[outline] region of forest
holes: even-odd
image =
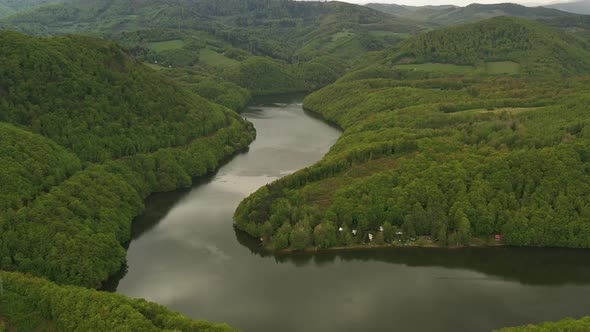
[[[0,0],[0,257],[0,331],[234,331],[231,327],[190,320],[155,304],[95,290],[124,266],[133,220],[144,210],[144,199],[152,193],[188,188],[194,179],[214,172],[224,160],[245,149],[255,138],[255,128],[238,114],[255,96],[300,92],[311,93],[305,100],[305,109],[340,127],[345,132],[322,161],[264,187],[242,202],[235,213],[235,227],[261,240],[268,251],[318,250],[340,247],[401,246],[411,245],[448,247],[498,245],[590,248],[590,128],[586,110],[590,95],[590,46],[588,18],[553,10],[531,10],[511,5],[440,8],[445,14],[429,12],[426,19],[400,17],[352,4],[266,0],[90,1]],[[583,331],[588,318],[517,328],[513,331],[540,331],[562,328]],[[487,18],[502,12],[508,17]],[[445,28],[439,26],[479,21]]]
[[[188,319],[178,313],[169,310],[159,305],[142,300],[130,299],[118,294],[108,293],[74,286],[60,287],[46,280],[16,273],[0,272],[0,279],[3,283],[3,293],[0,299],[1,316],[0,321],[0,331],[22,331],[105,331],[146,332],[171,331],[228,332],[237,331],[224,324],[212,324],[207,322]],[[2,319],[7,319],[11,325],[6,324]]]
[[[571,76],[557,80],[525,71],[518,75],[489,75],[472,72],[441,75],[409,74],[393,78],[391,64],[401,56],[395,51],[372,67],[380,70],[357,75],[351,73],[336,83],[309,95],[304,102],[305,108],[340,126],[345,132],[325,158],[317,164],[264,187],[242,202],[235,214],[236,226],[254,236],[262,238],[267,248],[275,250],[377,245],[405,245],[408,241],[416,245],[460,246],[494,244],[496,235],[507,245],[588,248],[590,244],[589,204],[590,184],[582,180],[588,176],[588,139],[586,107],[590,97],[587,77]],[[497,18],[472,25],[437,31],[436,35],[452,40],[471,35],[487,40],[476,33],[495,36],[498,30],[487,28],[493,25],[506,32],[541,28],[519,19]],[[427,33],[411,39],[401,45],[402,50],[435,35]],[[535,40],[527,36],[509,38],[512,43],[531,43]],[[562,69],[547,60],[547,72]],[[498,60],[494,54],[488,54],[482,61]],[[585,51],[580,45],[569,56]],[[522,55],[521,63],[530,60]],[[547,35],[548,41],[558,36]],[[446,47],[455,49],[450,42]]]
[[[2,284],[8,295],[13,290],[14,296],[3,295],[0,316],[8,319],[8,329],[29,330],[49,324],[61,330],[112,330],[98,320],[83,322],[106,306],[123,311],[109,323],[120,331],[147,330],[226,331],[227,327],[211,327],[206,323],[190,321],[177,314],[160,313],[163,309],[139,302],[132,309],[122,296],[113,296],[79,288],[62,288],[56,284],[98,288],[126,262],[126,247],[131,237],[131,222],[143,209],[143,200],[153,192],[169,191],[190,186],[195,178],[213,172],[223,160],[248,146],[255,136],[254,127],[234,111],[241,105],[227,103],[230,109],[196,94],[186,85],[147,67],[114,42],[79,36],[39,38],[2,30],[0,49],[0,143],[2,191],[0,195],[0,270],[25,273],[2,276]],[[92,297],[104,302],[75,316],[70,313],[76,307],[85,307]],[[240,99],[226,90],[224,100]],[[32,275],[49,279],[57,284],[33,279]],[[73,300],[57,305],[65,296]],[[37,315],[33,320],[26,313]],[[30,307],[43,304],[45,308]]]

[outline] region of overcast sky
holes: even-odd
[[[418,0],[339,0],[346,2],[359,4],[374,3],[390,3],[421,6],[424,5],[434,5],[451,4],[463,6],[470,4],[475,2],[485,4],[505,2],[512,2],[521,4],[529,6],[536,6],[544,4],[550,4],[558,2],[566,2],[568,1],[552,0],[522,0],[514,1],[508,0],[504,1],[482,0]]]

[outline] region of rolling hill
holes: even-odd
[[[521,5],[510,3],[501,3],[499,4],[472,4],[465,7],[447,6],[431,6],[417,7],[382,4],[368,4],[367,6],[374,9],[382,11],[386,13],[419,21],[442,25],[452,25],[479,21],[499,16],[503,16],[518,17],[533,20],[544,20],[559,17],[567,17],[573,14],[552,8],[536,7],[526,7]]]
[[[99,3],[87,0],[72,0],[67,3],[43,7],[2,20],[0,26],[38,35],[57,35],[75,32],[83,32],[115,40],[131,50],[133,55],[159,69],[187,69],[183,76],[188,77],[198,72],[201,79],[217,77],[228,83],[238,84],[254,95],[314,90],[331,82],[341,75],[356,58],[369,51],[383,50],[426,28],[427,25],[393,17],[370,8],[337,2],[320,3],[312,2],[250,0],[246,1],[180,0],[165,3],[153,0],[131,2],[120,0]],[[264,74],[271,72],[270,81]],[[245,82],[244,73],[251,75]],[[197,77],[187,79],[194,82]]]

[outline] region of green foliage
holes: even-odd
[[[269,58],[257,57],[251,57],[236,66],[227,68],[223,76],[230,81],[249,90],[255,95],[286,93],[300,91],[304,90],[303,83],[297,79],[296,75],[287,64]]]
[[[390,14],[407,18],[421,22],[427,22],[439,25],[448,25],[479,21],[499,16],[507,16],[525,18],[533,20],[546,20],[554,18],[561,18],[570,19],[574,16],[569,13],[553,9],[541,7],[526,7],[522,5],[511,3],[485,4],[474,3],[464,7],[460,7],[451,5],[431,6],[416,7],[391,4],[380,4],[376,3],[367,5],[369,7]]]
[[[464,65],[477,65],[483,62],[512,61],[520,64],[523,73],[537,76],[562,74],[577,74],[590,72],[590,55],[585,43],[581,41],[537,23],[515,18],[500,17],[477,23],[436,30],[409,39],[401,45],[399,50],[392,60],[393,63],[404,62],[424,63],[428,62]]]
[[[342,127],[345,132],[325,158],[315,165],[279,180],[252,195],[241,203],[235,214],[236,226],[247,231],[268,220],[279,230],[282,222],[297,226],[303,222],[313,225],[315,245],[321,247],[362,244],[369,233],[378,234],[383,226],[383,239],[375,237],[375,242],[396,243],[398,230],[403,232],[403,239],[425,236],[440,245],[469,246],[473,237],[489,239],[502,233],[504,244],[590,248],[590,209],[590,185],[588,181],[590,137],[586,127],[590,120],[585,109],[590,97],[587,78],[546,79],[509,77],[498,78],[480,77],[381,79],[355,79],[351,77],[311,94],[305,100],[305,107]],[[337,243],[325,241],[324,226],[330,227],[343,228]],[[301,249],[306,240],[293,244],[293,234],[289,247]],[[350,236],[351,230],[357,230],[357,236]]]
[[[74,155],[67,153],[64,149],[53,142],[41,136],[36,135],[8,124],[0,123],[0,181],[2,188],[0,195],[0,211],[5,211],[11,209],[18,209],[33,199],[40,193],[60,183],[80,169],[80,162]]]
[[[0,215],[0,268],[4,270],[15,270],[46,277],[56,282],[93,287],[98,286],[111,275],[118,271],[125,260],[125,250],[123,245],[129,241],[131,222],[143,209],[143,199],[152,192],[167,191],[190,186],[192,178],[204,175],[216,169],[220,160],[247,146],[253,140],[253,129],[249,124],[241,121],[237,115],[232,115],[232,125],[219,130],[212,136],[195,140],[185,147],[163,149],[151,154],[140,154],[90,167],[80,172],[38,197],[27,206],[15,213]]]
[[[163,147],[183,145],[198,137],[207,135],[224,126],[227,120],[221,108],[181,89],[177,85],[163,79],[142,65],[135,62],[115,44],[88,38],[72,36],[47,39],[39,39],[5,31],[0,33],[0,58],[4,60],[0,64],[0,121],[13,123],[28,127],[33,131],[49,138],[73,152],[82,160],[95,162],[145,152],[151,152]]]
[[[497,331],[502,332],[551,332],[555,331],[574,332],[581,332],[590,330],[590,317],[585,317],[579,320],[575,320],[571,318],[567,318],[562,320],[558,322],[547,322],[536,325],[530,325],[519,327],[505,328]]]
[[[215,170],[221,160],[246,147],[254,138],[254,129],[237,114],[192,93],[173,81],[136,62],[114,43],[74,36],[39,39],[12,32],[0,32],[0,57],[3,61],[0,67],[0,120],[20,125],[24,130],[0,121],[0,142],[2,191],[0,197],[0,269],[20,271],[46,277],[59,283],[97,287],[125,263],[125,243],[129,242],[131,221],[143,210],[143,199],[152,192],[173,190],[191,185],[192,179]],[[219,92],[219,99],[232,101]],[[234,103],[246,103],[238,97]],[[84,161],[82,171],[79,159]]]
[[[1,272],[0,277],[3,283],[3,294],[0,300],[1,315],[7,319],[11,327],[19,331],[40,331],[45,326],[50,326],[49,331],[57,331],[169,331],[221,332],[236,331],[225,324],[213,324],[203,321],[191,320],[178,313],[170,311],[159,305],[142,300],[130,299],[118,294],[102,292],[71,286],[59,286],[45,280],[20,274]],[[4,325],[0,322],[0,331]]]

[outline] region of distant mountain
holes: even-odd
[[[575,1],[571,2],[560,3],[549,5],[544,6],[544,7],[556,9],[568,12],[587,15],[590,15],[590,0],[583,0],[579,1]]]
[[[475,22],[499,16],[507,16],[531,19],[550,19],[560,17],[570,16],[573,14],[552,8],[536,7],[527,7],[520,5],[511,3],[489,4],[472,4],[465,7],[445,6],[430,6],[418,7],[382,4],[367,4],[368,7],[390,14],[418,21],[444,25],[448,25]]]
[[[0,18],[6,17],[14,14],[18,12],[22,11],[38,6],[54,2],[59,2],[59,0],[0,0]]]
[[[0,18],[6,17],[11,15],[15,13],[15,10],[12,8],[5,5],[0,2]]]

